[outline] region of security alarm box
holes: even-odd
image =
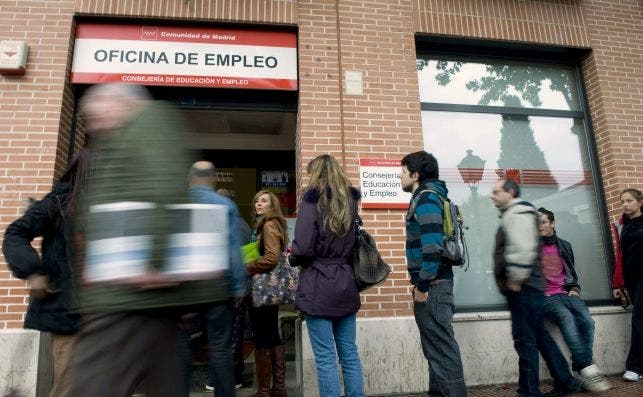
[[[27,44],[23,41],[0,41],[0,75],[15,75],[20,76],[25,74],[27,58]]]

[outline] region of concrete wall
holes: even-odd
[[[15,397],[45,397],[49,395],[53,377],[49,335],[38,331],[13,329],[0,331],[0,351],[2,355],[0,362],[0,395]]]
[[[366,395],[394,393],[416,393],[428,390],[428,366],[421,349],[419,334],[413,317],[393,318],[359,318],[357,325],[357,342],[364,371]],[[456,314],[453,325],[456,337],[459,342],[467,386],[512,383],[518,383],[518,358],[514,349],[508,312]],[[596,324],[594,351],[594,362],[607,374],[622,372],[629,345],[631,315],[629,311],[612,307],[596,307],[590,309]],[[297,375],[303,397],[318,397],[314,358],[309,342],[306,323],[302,321],[297,328]],[[553,336],[569,359],[569,354],[558,329],[550,326]],[[544,363],[541,359],[541,378],[550,378]]]

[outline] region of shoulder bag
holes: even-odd
[[[269,271],[253,275],[251,279],[250,288],[250,292],[252,299],[252,306],[259,307],[294,303],[298,284],[299,272],[299,267],[290,267],[286,254],[282,252],[279,264]]]
[[[358,214],[354,219],[356,237],[354,249],[354,259],[353,266],[355,275],[359,290],[362,291],[366,289],[377,285],[385,281],[391,271],[390,266],[384,262],[378,250],[375,242],[373,238],[363,227],[363,223]]]

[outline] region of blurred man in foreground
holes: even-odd
[[[92,138],[89,177],[79,203],[78,229],[76,235],[79,303],[84,319],[65,379],[69,396],[129,396],[137,389],[149,396],[179,396],[182,392],[178,354],[178,321],[181,314],[192,311],[191,306],[226,299],[229,295],[228,281],[223,275],[230,263],[220,261],[212,268],[210,240],[200,242],[192,232],[214,233],[209,208],[203,211],[190,207],[185,184],[185,171],[191,164],[183,136],[185,129],[177,112],[166,104],[152,101],[146,90],[140,86],[118,85],[102,85],[91,87],[80,101],[80,111]],[[205,261],[193,260],[197,242],[202,243]],[[204,262],[208,267],[198,268]]]

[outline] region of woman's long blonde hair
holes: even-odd
[[[280,206],[279,200],[273,192],[266,190],[260,190],[255,195],[252,202],[252,219],[256,219],[256,229],[259,233],[263,228],[263,226],[267,220],[276,219],[280,227],[281,236],[284,247],[288,245],[288,232],[287,223]],[[269,196],[271,208],[258,219],[256,214],[255,203],[258,198],[264,194]]]
[[[317,206],[322,215],[323,227],[328,226],[337,236],[343,236],[350,230],[352,221],[350,188],[351,184],[338,161],[330,155],[321,155],[312,160],[307,167],[310,179],[309,181],[308,190],[317,190],[319,194],[319,199]]]

